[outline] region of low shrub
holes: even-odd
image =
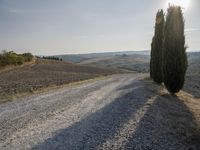
[[[28,62],[32,60],[34,56],[30,53],[23,53],[22,55],[24,59],[25,62]]]
[[[31,53],[18,54],[13,51],[3,51],[0,55],[0,66],[3,67],[9,65],[21,65],[25,62],[27,62],[31,61],[34,57]]]
[[[53,60],[59,61],[63,61],[62,58],[57,57],[53,56],[44,56],[40,58],[44,59]]]

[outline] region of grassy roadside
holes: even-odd
[[[29,62],[25,62],[24,64],[16,66],[14,65],[9,65],[5,67],[0,67],[0,73],[2,73],[12,70],[21,68],[29,65],[33,65],[36,61],[36,59],[33,59],[33,60]]]

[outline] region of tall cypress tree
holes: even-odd
[[[161,11],[158,11],[156,16],[155,31],[154,36],[152,40],[151,48],[151,52],[150,69],[150,75],[153,80],[158,83],[162,83],[163,80],[162,75],[162,52],[163,46],[164,30],[165,20],[163,10],[159,10]]]
[[[181,7],[177,6],[169,6],[166,19],[165,31],[164,35],[165,35],[164,39],[163,50],[163,67],[164,83],[168,91],[173,94],[179,92],[182,88],[184,84],[186,70],[187,68],[187,59],[185,43],[184,26],[184,21]]]

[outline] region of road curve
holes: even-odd
[[[188,145],[184,143],[186,141],[176,137],[176,132],[170,135],[167,128],[164,128],[167,130],[160,130],[166,126],[164,126],[158,122],[159,118],[157,109],[151,109],[157,99],[157,95],[151,90],[147,89],[147,88],[141,79],[145,76],[141,74],[123,74],[119,75],[113,75],[105,78],[79,85],[55,90],[32,96],[23,99],[19,101],[4,104],[0,105],[0,150],[6,150],[10,149],[21,150],[31,149],[35,150],[74,149],[146,149],[171,149],[188,148]],[[167,111],[166,111],[160,113],[164,116]],[[168,106],[162,105],[160,109]]]

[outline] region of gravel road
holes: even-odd
[[[120,75],[114,75],[101,79],[74,86],[67,87],[31,96],[18,101],[13,102],[0,105],[0,150],[22,150],[31,149],[35,150],[39,149],[43,150],[82,149],[155,149],[196,149],[200,148],[199,141],[192,141],[188,136],[185,128],[187,124],[183,125],[183,120],[178,121],[173,125],[171,121],[177,120],[169,115],[176,116],[176,109],[183,113],[189,119],[194,118],[186,106],[181,103],[178,99],[171,100],[168,95],[158,96],[154,90],[148,88],[142,79],[145,76],[141,74],[124,74]],[[194,122],[193,127],[196,121],[192,119],[190,123]],[[181,125],[181,130],[178,126]]]

